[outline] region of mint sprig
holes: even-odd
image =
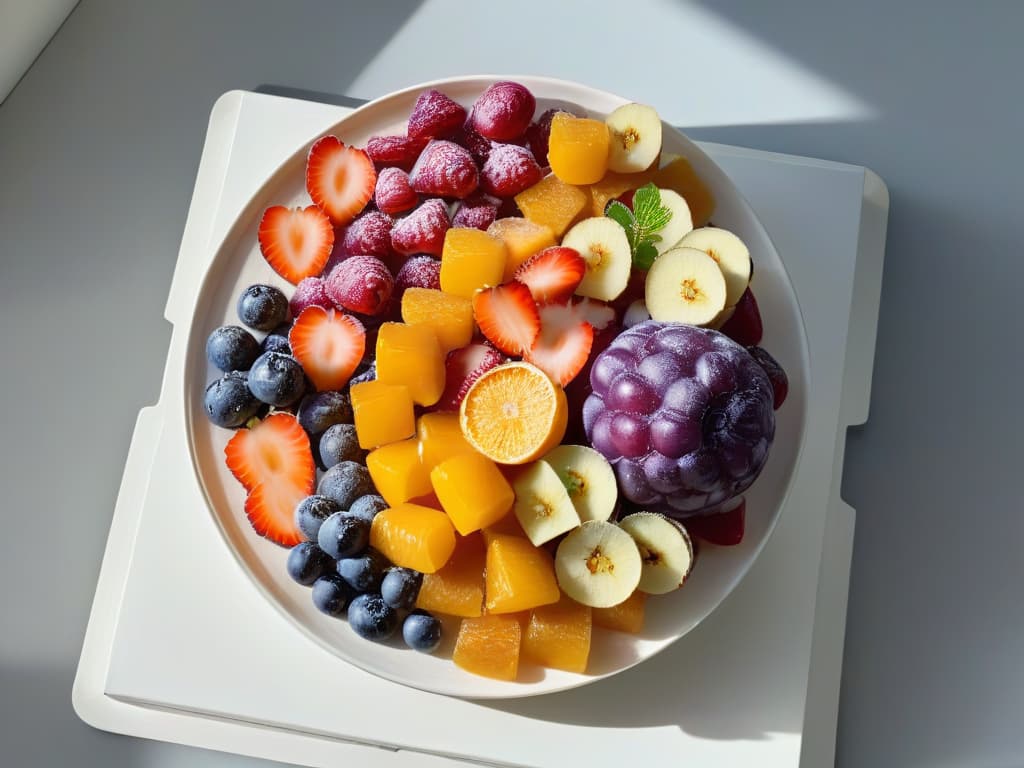
[[[658,233],[667,225],[672,215],[671,210],[662,204],[659,189],[651,182],[635,191],[633,199],[633,211],[617,200],[612,201],[606,209],[606,215],[621,225],[625,231],[630,245],[634,267],[643,270],[649,269],[658,254],[654,245],[662,240]]]

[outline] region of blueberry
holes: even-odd
[[[302,542],[292,548],[288,555],[286,568],[291,578],[300,584],[310,586],[323,575],[329,573],[334,564],[332,559],[315,544],[308,542]]]
[[[355,427],[350,424],[334,424],[325,430],[320,438],[318,447],[320,460],[326,470],[344,461],[359,462],[363,457],[363,452],[358,443]]]
[[[344,512],[335,512],[323,521],[318,532],[317,541],[321,549],[335,559],[351,557],[360,553],[366,548],[369,540],[370,525],[364,519],[351,516]]]
[[[435,617],[424,611],[418,610],[409,614],[405,619],[402,626],[402,635],[405,642],[412,649],[426,653],[430,653],[437,649],[440,643],[442,631],[441,622]]]
[[[328,573],[315,580],[312,589],[312,599],[316,608],[327,615],[341,618],[354,594],[351,588],[337,573]]]
[[[423,579],[423,574],[415,570],[399,567],[392,567],[385,572],[380,588],[380,594],[387,604],[397,609],[408,610],[412,609],[416,601]]]
[[[370,494],[358,497],[351,505],[349,509],[349,515],[365,518],[372,523],[373,518],[380,512],[389,507],[389,505],[381,496],[374,494]]]
[[[271,286],[260,284],[256,284],[248,287],[240,296],[237,305],[238,315],[243,324],[251,328],[264,331],[270,331],[286,320],[289,306],[287,298],[280,290]]]
[[[260,344],[260,348],[262,352],[271,351],[278,352],[282,354],[291,355],[291,350],[289,338],[289,333],[291,328],[291,324],[286,322],[276,327],[274,330],[270,331]]]
[[[328,469],[319,482],[317,492],[334,500],[343,510],[347,510],[358,497],[373,493],[375,490],[367,468],[360,464],[350,461],[344,461]]]
[[[204,397],[204,409],[210,421],[219,427],[235,428],[243,425],[258,412],[262,404],[249,390],[245,373],[236,371],[227,373],[220,378],[210,383],[206,389]]]
[[[377,641],[385,640],[394,634],[398,626],[398,616],[394,609],[387,605],[379,595],[369,594],[363,594],[353,599],[348,608],[348,621],[353,630],[360,636],[366,639]]]
[[[378,551],[370,548],[361,556],[338,559],[337,566],[337,571],[356,592],[361,593],[376,592],[380,589],[384,575],[391,563]]]
[[[340,507],[330,499],[324,496],[312,495],[302,500],[295,509],[295,520],[296,524],[305,537],[310,541],[317,541],[319,531],[323,522],[333,514],[340,511]]]
[[[349,397],[345,392],[328,391],[306,395],[300,404],[298,412],[298,419],[301,426],[311,435],[319,435],[335,424],[344,423],[352,424],[353,414]]]
[[[260,346],[253,335],[243,328],[232,325],[217,327],[209,336],[206,343],[206,354],[209,362],[224,372],[240,370],[249,370],[260,353]]]
[[[249,388],[258,399],[268,404],[281,407],[291,404],[300,397],[305,387],[303,370],[298,362],[292,357],[275,352],[265,352],[257,358],[253,364],[248,377]]]
[[[376,366],[375,361],[371,361],[365,369],[354,376],[350,379],[350,385],[367,382],[374,381],[376,380]]]

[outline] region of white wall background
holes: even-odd
[[[0,103],[2,103],[75,6],[79,0],[0,0]]]

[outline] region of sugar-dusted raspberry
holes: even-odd
[[[440,290],[440,270],[441,262],[437,259],[427,255],[417,255],[409,258],[401,268],[396,275],[393,292],[393,298],[400,300],[406,289],[412,287],[426,288]]]
[[[396,222],[391,232],[391,243],[395,251],[404,254],[412,254],[423,253],[437,256],[441,256],[445,234],[451,225],[445,203],[439,199],[433,198],[427,200],[411,213]]]
[[[488,193],[502,197],[511,197],[538,182],[542,177],[542,171],[530,150],[513,144],[495,144],[487,160],[483,166],[481,174],[482,187]]]
[[[386,214],[395,214],[404,212],[413,208],[418,204],[419,199],[417,194],[411,187],[407,173],[399,168],[395,167],[383,168],[378,175],[374,195],[375,202],[379,210]]]
[[[465,121],[467,113],[465,108],[440,91],[430,89],[421,93],[417,99],[409,119],[407,132],[409,137],[416,139],[433,138],[445,138],[455,133]]]
[[[500,81],[488,87],[475,102],[472,109],[472,118],[473,126],[481,135],[494,141],[507,142],[521,136],[525,132],[533,117],[536,104],[534,96],[524,85],[509,81]]]
[[[334,304],[327,294],[324,280],[319,277],[307,277],[299,282],[290,300],[291,316],[296,317],[306,308],[310,306],[317,306],[327,309],[333,308]]]
[[[387,306],[393,289],[393,278],[386,266],[379,258],[367,255],[355,255],[344,260],[331,272],[326,281],[326,291],[331,300],[340,308],[367,315],[374,315]]]
[[[492,224],[497,217],[497,213],[502,201],[490,195],[478,193],[468,198],[461,203],[452,220],[452,227],[476,228],[484,231]]]
[[[394,223],[392,218],[385,213],[378,211],[370,211],[361,215],[345,228],[342,238],[342,252],[347,255],[370,255],[384,258],[392,254],[390,234]]]
[[[374,162],[378,169],[391,166],[398,167],[408,171],[413,165],[427,142],[427,139],[420,139],[403,136],[372,136],[367,142],[365,149],[366,153]]]
[[[476,190],[479,182],[479,170],[470,152],[454,142],[443,140],[433,140],[423,150],[410,173],[410,182],[414,190],[423,194],[462,199]]]
[[[483,164],[489,156],[493,146],[493,142],[479,134],[472,125],[472,116],[465,123],[461,130],[452,139],[467,149],[478,163]]]

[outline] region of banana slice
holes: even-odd
[[[625,601],[639,585],[642,569],[642,562],[638,546],[630,535],[616,525],[603,521],[588,521],[567,535],[558,546],[555,558],[555,566],[558,583],[564,593],[581,604],[598,608],[611,607]]]
[[[567,491],[558,474],[547,461],[539,460],[528,466],[512,484],[515,495],[513,512],[533,545],[538,546],[578,526],[580,519]]]
[[[682,525],[662,515],[648,512],[639,512],[627,516],[618,523],[633,538],[639,549],[642,561],[642,569],[638,590],[650,594],[665,594],[682,586],[693,565],[693,549],[690,537]]]
[[[585,219],[571,228],[564,236],[561,245],[577,250],[586,262],[586,270],[583,278],[576,290],[577,295],[608,301],[618,297],[625,289],[629,279],[632,263],[630,246],[624,228],[613,220],[602,216]]]
[[[648,273],[645,284],[645,303],[652,319],[661,322],[676,322],[694,325],[706,325],[713,322],[726,305],[727,289],[725,279],[717,263],[703,251],[686,247],[678,247],[665,252],[655,260]]]
[[[737,303],[749,284],[752,272],[752,263],[748,248],[738,236],[727,230],[714,227],[703,227],[689,232],[679,242],[679,247],[688,247],[703,251],[717,262],[725,278],[727,288],[726,307],[732,307]]]
[[[656,233],[662,239],[655,244],[655,248],[659,254],[664,253],[677,245],[689,233],[693,230],[693,223],[690,209],[686,199],[673,190],[665,189],[659,189],[662,205],[666,206],[671,212],[671,217],[668,223]]]
[[[614,471],[604,456],[592,448],[581,445],[560,445],[550,452],[543,458],[555,471],[566,489],[580,521],[598,520],[603,521],[610,519],[615,507],[618,491]]]
[[[662,146],[662,122],[656,111],[650,106],[633,103],[629,103],[618,108],[608,115],[605,121],[611,133],[610,151],[608,161],[608,169],[620,173],[635,173],[645,170],[651,166],[658,157]]]

